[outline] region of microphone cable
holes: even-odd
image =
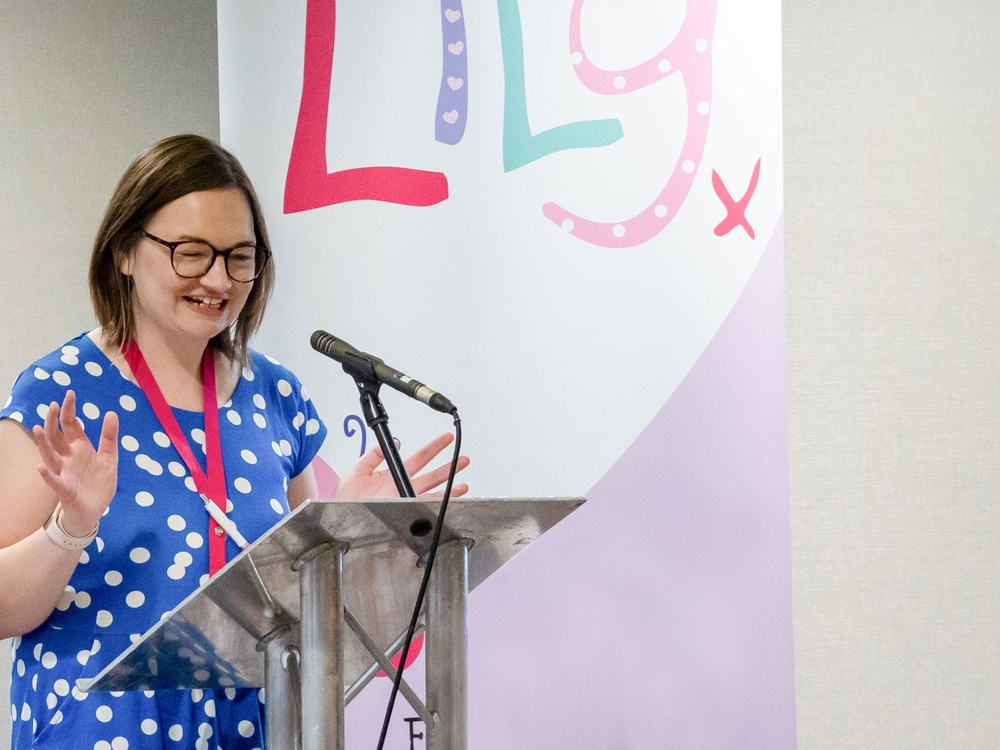
[[[455,429],[455,440],[453,456],[430,547],[424,572],[400,656],[378,743],[377,750],[383,750],[383,748],[410,647],[420,615],[431,572],[438,548],[459,459],[462,437],[461,421],[457,409],[453,408],[451,412]]]

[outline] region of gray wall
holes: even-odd
[[[90,246],[106,201],[125,166],[154,140],[178,132],[195,132],[219,138],[216,6],[211,0],[127,0],[89,0],[83,3],[43,0],[30,3],[0,0],[0,268],[4,269],[0,313],[0,390],[5,392],[19,370],[72,335],[94,326],[85,279]],[[5,707],[10,665],[7,642],[0,647],[0,691]],[[0,713],[0,746],[9,746],[9,714],[6,708]]]
[[[1000,734],[1000,635],[1000,512],[998,508],[1000,340],[998,238],[1000,220],[1000,6],[995,0],[886,2],[784,2],[786,223],[794,599],[799,742],[800,748],[995,748]],[[133,155],[161,135],[188,130],[217,136],[215,9],[211,2],[3,3],[0,43],[0,255],[5,277],[0,344],[0,382],[7,383],[29,359],[92,324],[84,279],[89,241],[116,178]]]
[[[786,0],[784,7],[786,249],[796,681],[800,748],[811,750],[842,748],[996,748],[1000,742],[1000,507],[997,502],[1000,483],[1000,305],[1000,4],[995,0],[939,0],[877,1]]]

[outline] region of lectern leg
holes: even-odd
[[[427,706],[436,719],[433,726],[428,726],[427,750],[467,750],[467,613],[469,540],[455,540],[441,545],[438,550],[428,588],[426,637],[426,680]]]
[[[345,745],[344,720],[343,635],[344,628],[342,591],[343,547],[335,543],[317,549],[314,555],[304,556],[300,573],[302,684],[302,750],[343,750]]]
[[[288,631],[283,635],[267,642],[265,654],[265,701],[267,746],[269,750],[299,750],[301,729],[300,712],[300,654],[296,646],[297,636],[296,632]]]

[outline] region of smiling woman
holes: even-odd
[[[253,187],[235,157],[201,136],[185,135],[162,140],[133,162],[119,182],[97,233],[91,261],[90,288],[100,327],[73,339],[23,370],[0,414],[0,636],[14,636],[14,674],[11,690],[14,748],[162,748],[167,738],[187,747],[214,744],[246,750],[263,746],[263,697],[259,690],[173,691],[112,695],[80,693],[73,685],[95,675],[250,542],[317,491],[311,464],[327,431],[294,373],[248,347],[249,340],[261,322],[274,278],[265,225]],[[383,497],[395,494],[391,476],[377,469],[381,456],[372,451],[338,486],[340,496]],[[437,439],[406,462],[411,475],[426,466],[449,441]],[[427,492],[443,480],[439,470],[412,479],[417,492]]]

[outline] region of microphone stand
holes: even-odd
[[[366,422],[375,434],[400,497],[416,498],[416,494],[388,426],[388,415],[379,397],[380,383],[375,374],[374,365],[371,361],[358,357],[353,357],[342,363],[343,370],[354,380],[359,390],[362,410]]]

